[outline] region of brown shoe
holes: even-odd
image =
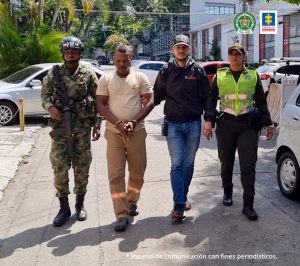
[[[191,209],[192,207],[191,203],[188,201],[187,200],[184,206],[184,210],[187,211]]]
[[[184,219],[186,217],[183,215],[183,211],[177,210],[172,210],[171,216],[173,220],[180,221]]]

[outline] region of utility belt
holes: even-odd
[[[224,119],[236,121],[248,121],[249,119],[249,113],[242,114],[237,116],[227,113],[224,112],[223,115],[220,115],[224,117]]]

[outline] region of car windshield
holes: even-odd
[[[7,77],[1,80],[8,83],[11,83],[16,84],[20,83],[33,74],[43,69],[40,67],[35,66],[31,66],[16,72]]]
[[[146,60],[137,59],[133,59],[131,62],[131,67],[135,66],[136,65],[141,62],[145,62]]]
[[[263,65],[257,68],[256,70],[258,73],[259,74],[270,73],[274,71],[275,69],[275,72],[277,68],[281,66],[279,65],[276,66],[275,64],[265,64],[267,65]]]

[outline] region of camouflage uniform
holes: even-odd
[[[89,174],[89,169],[92,158],[91,153],[91,127],[94,126],[95,104],[95,96],[98,80],[95,72],[86,66],[79,63],[78,69],[73,75],[62,65],[59,67],[61,80],[67,89],[67,93],[70,99],[72,118],[74,133],[74,150],[75,172],[75,184],[74,193],[78,195],[85,195]],[[50,159],[54,173],[54,183],[58,197],[64,197],[70,194],[68,172],[71,166],[71,159],[69,154],[66,135],[59,135],[52,138],[52,142],[50,155]],[[42,102],[42,106],[47,110],[53,105],[60,108],[60,104],[53,85],[53,71],[50,70],[44,80],[41,94]],[[54,131],[63,127],[63,123],[55,121],[50,118],[49,123],[51,127]]]

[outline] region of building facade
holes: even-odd
[[[192,6],[191,0],[191,17],[190,21],[191,25],[190,34],[192,45],[192,56],[196,59],[200,60],[207,57],[213,59],[210,55],[213,40],[216,39],[221,51],[221,59],[227,60],[227,46],[237,39],[244,45],[247,52],[247,63],[257,63],[264,59],[269,59],[275,57],[293,57],[300,56],[300,6],[294,5],[273,0],[271,4],[261,0],[255,0],[251,4],[239,3],[232,6],[232,9],[227,9],[228,12],[235,12],[236,13],[224,15],[223,17],[212,20],[204,24],[199,24],[195,27],[196,23],[192,18],[193,13]],[[233,22],[235,15],[245,9],[255,15],[256,21],[256,25],[253,34],[239,34],[235,31]],[[259,34],[259,14],[260,10],[277,10],[278,16],[278,30],[277,34]],[[211,1],[203,1],[207,11],[205,12],[215,12],[215,10],[226,12],[223,1],[214,1],[214,9],[209,9]]]

